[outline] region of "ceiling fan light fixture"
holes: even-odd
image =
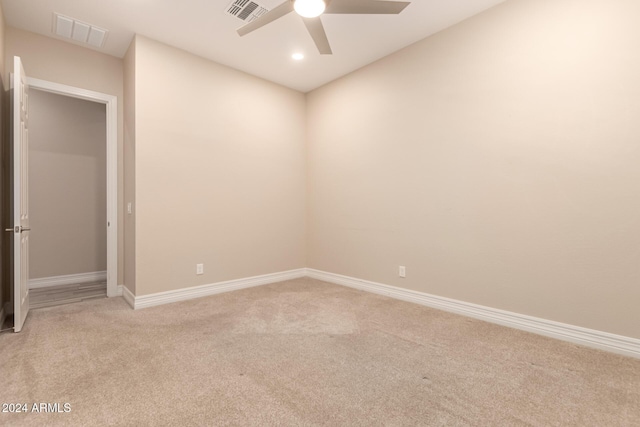
[[[323,0],[295,0],[294,5],[294,10],[301,16],[307,18],[314,18],[319,16],[325,11],[326,5]]]

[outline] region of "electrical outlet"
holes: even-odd
[[[132,214],[132,204],[130,201],[127,205],[127,212],[128,214]]]
[[[406,267],[404,266],[399,266],[398,273],[399,277],[404,278],[406,277]]]
[[[205,274],[204,273],[204,265],[202,264],[197,264],[196,267],[196,274],[199,275]]]

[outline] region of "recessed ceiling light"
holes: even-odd
[[[304,55],[301,53],[294,53],[291,58],[297,61],[304,59]]]

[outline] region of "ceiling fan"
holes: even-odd
[[[400,14],[411,2],[367,0],[287,0],[270,11],[246,25],[238,29],[238,35],[243,36],[294,11],[301,16],[308,31],[321,54],[333,54],[320,18],[321,14]]]

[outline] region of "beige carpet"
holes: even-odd
[[[199,425],[468,426],[640,426],[640,361],[586,348],[310,279],[302,279],[137,311],[131,310],[121,298],[91,301],[33,311],[22,334],[0,334],[0,402],[71,404],[71,413],[0,414],[0,425],[128,425]]]

